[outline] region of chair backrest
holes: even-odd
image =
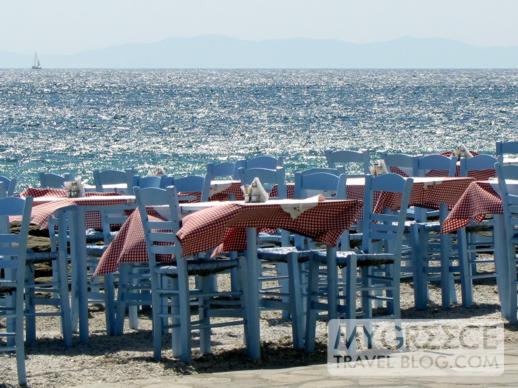
[[[237,166],[235,162],[226,162],[222,163],[209,163],[207,166],[207,171],[205,177],[204,188],[203,192],[207,194],[207,201],[210,194],[211,182],[218,178],[234,179],[238,179]]]
[[[496,176],[495,165],[497,159],[490,155],[484,154],[480,154],[471,158],[462,158],[460,161],[460,176],[468,176],[472,177],[476,179],[487,179]],[[484,176],[479,175],[483,174]]]
[[[16,280],[17,284],[23,288],[24,284],[27,249],[27,244],[32,205],[32,197],[23,198],[7,197],[5,198],[0,198],[0,268],[5,270],[0,272],[0,279],[2,275],[10,280]],[[12,216],[21,216],[21,223],[20,232],[16,234],[11,233],[9,219]]]
[[[137,186],[141,188],[161,188],[162,176],[137,176],[136,181],[136,186]]]
[[[359,151],[341,150],[337,151],[327,150],[325,152],[328,167],[333,168],[340,168],[342,172],[346,172],[349,177],[353,176],[351,173],[358,175],[362,175],[369,174],[370,170],[370,152],[367,150]],[[359,167],[355,169],[354,165],[359,163]]]
[[[63,188],[65,183],[65,182],[73,180],[73,175],[68,173],[61,175],[51,173],[39,173],[40,186],[47,188]]]
[[[504,165],[499,162],[495,164],[498,180],[498,184],[504,212],[505,231],[506,235],[506,240],[510,245],[513,238],[516,238],[518,223],[518,190],[516,189],[518,186],[518,165]],[[512,191],[510,187],[511,183],[513,187]],[[512,251],[514,254],[514,247]]]
[[[362,229],[363,233],[362,244],[362,250],[365,252],[373,252],[373,246],[379,247],[381,242],[385,251],[398,255],[401,253],[401,247],[407,211],[411,192],[413,184],[413,178],[405,178],[393,173],[377,176],[367,175],[365,182]],[[401,199],[399,211],[391,211],[384,209],[384,212],[375,212],[375,207],[374,200],[376,197],[376,193],[387,193],[400,195]]]
[[[415,163],[416,156],[412,155],[405,154],[399,153],[385,153],[385,152],[380,155],[382,160],[384,161],[388,171],[394,173],[404,176],[416,176],[417,172],[414,170],[416,166]]]
[[[125,184],[127,189],[124,189],[129,195],[132,191],[134,186],[136,186],[136,182],[137,178],[135,174],[134,170],[128,170],[124,171],[116,170],[94,170],[93,174],[94,176],[94,181],[96,188],[97,192],[112,191],[113,189],[103,187],[109,185],[114,185]]]
[[[297,172],[295,175],[295,197],[301,199],[314,195],[319,194],[336,199],[346,199],[346,181],[347,177],[344,173],[339,176],[325,172],[318,172],[307,174],[303,172]]]
[[[13,196],[14,192],[15,192],[16,184],[17,183],[16,178],[14,178],[10,179],[4,176],[0,176],[0,184],[3,186],[3,190],[5,190],[7,196]]]
[[[239,168],[251,169],[252,168],[277,169],[275,168],[283,166],[283,157],[276,158],[272,156],[263,155],[265,156],[258,156],[253,158],[242,160],[236,162],[236,167]]]
[[[211,180],[217,178],[225,177],[226,178],[232,178],[237,179],[237,171],[235,162],[225,162],[221,163],[207,163],[207,176],[211,176]]]
[[[455,176],[456,172],[456,162],[455,158],[452,158],[438,154],[434,154],[430,155],[425,155],[416,157],[414,161],[415,165],[414,169],[417,176],[422,177],[431,175],[438,176]]]
[[[339,176],[344,172],[339,169],[335,168],[312,168],[304,170],[297,172],[303,175],[308,175],[318,173],[325,173],[334,175]]]
[[[182,256],[182,251],[180,243],[176,235],[180,227],[180,208],[176,190],[173,185],[165,189],[155,188],[150,188],[142,189],[138,187],[135,188],[135,194],[138,207],[143,226],[149,263],[152,269],[157,265],[157,255],[175,255],[178,259]],[[159,217],[149,215],[148,210],[153,210],[161,216]]]
[[[497,158],[500,163],[502,163],[505,154],[511,154],[518,155],[518,140],[514,141],[502,142],[496,142],[496,152]]]
[[[278,198],[283,199],[287,197],[287,192],[285,176],[285,171],[283,167],[278,167],[274,169],[258,168],[254,168],[246,169],[242,167],[238,169],[238,175],[240,180],[243,185],[250,185],[254,178],[258,177],[265,189],[270,192],[273,187],[277,186]]]

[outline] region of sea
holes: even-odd
[[[101,70],[0,70],[0,176],[17,177],[20,187],[37,184],[37,172],[73,172],[91,181],[93,169],[119,169],[134,168],[144,175],[159,165],[174,175],[202,174],[208,161],[236,160],[260,154],[283,156],[288,174],[310,166],[325,166],[324,149],[369,149],[375,153],[383,150],[415,154],[446,151],[462,144],[473,150],[493,153],[496,140],[518,139],[518,70]]]

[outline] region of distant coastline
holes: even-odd
[[[201,36],[192,38],[171,38],[156,42],[148,43],[128,44],[64,55],[50,55],[40,52],[40,57],[45,64],[45,68],[148,69],[234,69],[297,69],[441,69],[475,69],[486,68],[493,69],[518,69],[518,47],[481,47],[444,39],[425,39],[408,37],[385,42],[356,44],[338,40],[304,39],[264,40],[260,41],[242,40],[218,36]],[[32,54],[23,54],[4,51],[0,50],[0,68],[29,68],[32,61]]]

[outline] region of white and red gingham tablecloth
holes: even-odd
[[[215,249],[214,254],[230,251],[241,251],[246,249],[246,227],[253,227],[258,229],[269,228],[288,230],[301,235],[307,236],[318,242],[334,246],[344,230],[346,230],[359,218],[362,206],[359,200],[328,200],[319,202],[317,206],[304,212],[294,220],[278,203],[247,204],[234,202],[210,207],[188,215],[183,218],[181,227],[177,234],[182,246],[183,255],[187,256]],[[134,212],[125,223],[107,250],[103,255],[96,270],[96,274],[100,275],[116,271],[120,263],[141,262],[147,262],[147,257],[142,224],[139,212]]]
[[[246,246],[245,227],[286,229],[310,237],[316,241],[333,245],[344,230],[348,228],[360,215],[359,208],[363,194],[364,178],[350,178],[347,185],[349,198],[356,201],[331,201],[319,202],[318,206],[305,212],[294,220],[279,205],[231,203],[210,207],[184,217],[178,236],[181,242],[184,256],[217,248],[215,252],[242,250]],[[147,256],[142,225],[139,215],[135,211],[126,222],[103,256],[97,269],[99,275],[116,271],[119,263],[146,262]],[[411,198],[411,205],[438,208],[445,202],[449,208],[453,207],[469,184],[473,182],[473,178],[415,178]],[[377,208],[386,208],[399,209],[400,196],[383,193],[378,199]],[[343,203],[355,203],[358,207],[356,215],[351,209],[347,212],[336,205]]]
[[[493,214],[503,214],[502,200],[493,188],[489,181],[477,181],[471,183],[447,217],[444,222],[442,228],[442,233],[448,233],[453,232],[468,225],[471,221],[480,222],[488,215]]]
[[[28,188],[20,194],[23,198],[30,196],[34,198],[31,218],[31,222],[40,228],[44,229],[48,228],[48,221],[52,214],[58,210],[72,205],[85,206],[107,206],[112,205],[134,203],[134,196],[124,196],[117,193],[95,193],[97,192],[86,193],[85,197],[75,198],[68,198],[65,189],[43,188]],[[97,211],[87,211],[85,215],[85,227],[98,229],[102,228],[100,213]]]
[[[430,209],[439,209],[442,204],[446,204],[449,209],[453,208],[468,186],[475,179],[467,177],[413,177],[414,182],[411,193],[409,202],[409,206],[415,206]],[[401,198],[400,194],[388,193],[384,192],[375,196],[375,207],[376,211],[381,211],[385,209],[398,210],[400,206]],[[349,178],[347,181],[347,198],[354,199],[362,199],[364,190],[365,178]]]

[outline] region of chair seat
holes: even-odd
[[[239,265],[239,259],[210,259],[206,260],[198,259],[193,259],[191,260],[187,260],[188,266],[188,274],[191,275],[205,276],[223,272],[236,267]],[[157,267],[157,271],[162,274],[175,277],[178,273],[177,266],[173,264],[174,265],[165,265]]]
[[[97,257],[101,257],[106,249],[107,249],[107,246],[105,245],[89,244],[86,247],[86,251],[88,256]]]
[[[58,253],[49,251],[45,252],[35,251],[31,249],[27,249],[27,255],[26,259],[28,263],[35,263],[52,261],[57,259],[58,255]]]
[[[359,251],[337,251],[336,254],[337,265],[341,267],[345,267],[350,259],[352,255],[356,255],[357,259],[357,266],[360,267],[374,266],[386,264],[392,264],[396,255],[388,253],[366,253]],[[326,262],[327,258],[327,252],[324,250],[314,251],[314,257],[318,260],[322,262]]]
[[[259,259],[264,260],[282,262],[287,262],[287,256],[292,254],[296,254],[299,260],[307,260],[311,256],[312,252],[311,250],[299,250],[298,248],[291,246],[286,247],[280,247],[262,248],[258,248],[257,251]]]
[[[9,294],[15,291],[16,291],[16,282],[8,280],[2,279],[0,279],[0,295]]]

